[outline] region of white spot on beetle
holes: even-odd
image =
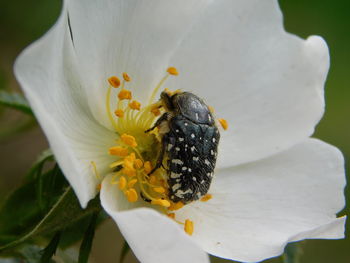
[[[191,168],[188,168],[188,172],[191,172],[192,171]]]
[[[196,119],[198,122],[199,117],[198,113],[195,113]]]
[[[192,133],[191,136],[193,138],[195,138],[195,134]]]
[[[172,163],[176,164],[183,165],[183,161],[179,159],[172,159]]]
[[[216,141],[216,139],[214,138],[212,138],[213,143],[217,142]]]
[[[172,172],[171,171],[170,177],[176,179],[174,178],[179,178],[182,174],[183,173],[178,173],[180,174]]]
[[[187,167],[183,166],[185,167],[182,167],[182,170],[185,171],[187,170]]]
[[[172,149],[173,145],[172,144],[168,144],[167,150],[170,151]]]
[[[213,150],[211,150],[211,155],[214,155],[215,154]]]
[[[193,182],[194,181],[197,181],[197,178],[196,177],[192,177]]]
[[[179,138],[178,140],[181,142],[184,141],[184,138],[180,137]]]
[[[204,161],[206,165],[210,165],[210,163],[206,158],[205,161]]]
[[[188,126],[188,123],[186,122],[183,124],[186,126]]]
[[[176,151],[180,151],[180,148],[178,147],[175,148]]]
[[[193,152],[196,150],[195,146],[192,146],[191,149],[192,153]]]
[[[199,157],[195,157],[194,155],[193,159],[194,161],[198,161],[199,159]]]
[[[179,131],[177,128],[176,130],[177,134]]]
[[[172,189],[174,192],[181,187],[181,184],[178,183],[174,185],[173,184]]]

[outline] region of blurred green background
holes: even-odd
[[[280,4],[284,14],[286,30],[304,38],[310,35],[318,35],[323,36],[329,45],[331,57],[331,67],[326,87],[326,95],[327,109],[324,117],[318,126],[314,136],[332,144],[341,149],[348,165],[350,154],[350,124],[349,120],[350,112],[349,66],[350,56],[350,21],[349,16],[350,2],[345,0],[331,1],[310,0],[306,1],[298,0],[280,0]],[[7,1],[1,0],[0,5],[0,89],[11,90],[20,90],[12,72],[13,62],[20,51],[34,40],[44,34],[56,20],[61,8],[61,0],[19,0]],[[34,121],[20,113],[0,107],[0,165],[1,169],[0,186],[0,198],[20,183],[20,179],[30,167],[32,163],[40,152],[48,147],[46,141],[40,129]],[[301,242],[303,253],[300,263],[324,263],[328,262],[343,263],[350,263],[350,239],[332,241],[326,240],[311,240]],[[112,222],[108,222],[99,229],[94,245],[90,262],[117,262],[117,256],[122,243],[120,234]],[[134,256],[129,255],[126,262],[135,262]],[[265,262],[281,262],[280,258]],[[349,214],[349,207],[340,214]],[[348,203],[350,194],[347,187],[346,192]],[[227,262],[213,258],[212,262]]]

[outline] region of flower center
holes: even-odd
[[[192,235],[194,226],[193,222],[187,218],[184,223],[176,220],[174,211],[179,209],[185,205],[181,202],[174,203],[169,197],[169,188],[167,171],[162,167],[153,169],[156,165],[158,154],[161,150],[161,145],[162,139],[158,127],[152,129],[152,127],[161,114],[165,111],[162,100],[154,102],[156,95],[169,76],[178,76],[177,68],[169,67],[166,74],[155,88],[146,106],[142,107],[140,102],[133,100],[132,92],[125,87],[132,80],[127,73],[123,73],[122,82],[118,77],[113,76],[108,79],[110,85],[107,92],[106,101],[106,108],[109,119],[112,125],[119,136],[115,143],[115,145],[109,148],[109,154],[116,157],[116,160],[109,165],[113,172],[111,183],[117,185],[129,202],[145,201],[151,204],[157,209],[180,224],[184,225],[184,230],[190,235]],[[209,194],[202,197],[201,201],[207,201],[212,198]],[[218,120],[226,130],[228,124],[223,120]],[[117,100],[113,103],[112,97],[116,96]],[[114,94],[117,90],[118,94]],[[174,93],[166,91],[170,94]]]

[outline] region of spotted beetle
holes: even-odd
[[[217,151],[220,135],[218,128],[216,127],[214,118],[207,105],[199,97],[192,93],[188,92],[179,92],[171,93],[163,90],[160,97],[160,101],[166,112],[156,121],[153,127],[145,131],[148,132],[158,126],[161,139],[161,148],[156,165],[150,173],[151,174],[162,165],[168,173],[169,197],[172,202],[182,202],[185,204],[197,200],[203,196],[208,192],[212,179],[217,157]],[[163,166],[163,160],[167,156],[167,167]]]

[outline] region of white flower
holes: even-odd
[[[343,238],[345,217],[336,218],[336,213],[344,207],[343,190],[345,183],[342,155],[337,149],[318,140],[309,138],[324,111],[323,88],[329,64],[327,45],[320,37],[313,36],[304,40],[285,32],[282,25],[282,17],[276,0],[222,0],[210,1],[182,0],[175,1],[153,0],[129,0],[66,1],[57,23],[47,34],[24,51],[15,64],[16,75],[46,135],[59,164],[75,191],[83,207],[98,193],[98,186],[102,181],[101,200],[103,206],[116,222],[133,250],[141,262],[208,262],[207,253],[230,259],[251,262],[279,255],[288,242],[309,238]],[[193,202],[176,211],[176,220],[183,222],[189,218],[194,224],[193,236],[187,235],[177,223],[155,210],[141,200],[129,204],[119,187],[111,183],[112,173],[110,165],[117,158],[107,153],[117,138],[106,111],[106,94],[109,77],[127,72],[133,79],[126,86],[143,106],[169,66],[177,66],[181,75],[167,79],[166,87],[191,91],[203,98],[216,109],[216,114],[226,118],[230,125],[229,130],[221,133],[220,149],[215,176],[209,192],[214,197],[206,202]],[[91,161],[95,164],[100,178],[91,170]]]

